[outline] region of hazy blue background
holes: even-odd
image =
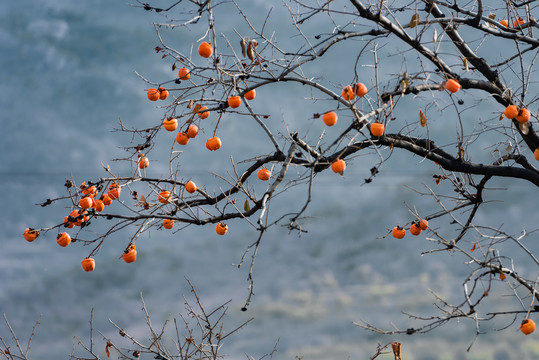
[[[511,359],[517,353],[521,360],[538,357],[537,337],[523,338],[514,325],[503,333],[492,332],[479,338],[469,354],[464,353],[474,336],[473,323],[453,324],[424,336],[382,337],[355,327],[352,322],[362,319],[389,330],[393,323],[401,329],[415,325],[399,312],[431,314],[433,299],[427,290],[429,288],[455,302],[460,300],[460,284],[468,270],[459,256],[448,257],[443,253],[421,257],[419,253],[431,248],[424,235],[402,241],[376,239],[396,224],[411,220],[403,202],[416,206],[424,214],[437,210],[428,199],[420,197],[403,185],[434,186],[431,175],[437,170],[420,159],[394,154],[371,185],[358,186],[376,160],[371,154],[350,160],[344,179],[329,172],[317,175],[314,200],[309,213],[313,221],[304,224],[309,232],[300,237],[276,226],[263,239],[255,269],[255,295],[247,313],[239,311],[247,294],[246,268],[238,269],[230,264],[237,263],[246,247],[256,239],[256,232],[239,221],[229,223],[232,232],[224,238],[216,238],[212,227],[190,228],[171,236],[169,232],[154,231],[137,242],[139,257],[135,264],[127,265],[118,259],[132,232],[113,235],[97,256],[97,267],[93,273],[83,273],[79,262],[91,251],[77,244],[60,249],[52,232],[29,244],[21,238],[24,227],[45,227],[58,223],[68,211],[59,205],[45,208],[32,205],[63,194],[65,178],[73,177],[78,183],[104,176],[100,161],[111,164],[114,172],[128,174],[130,170],[109,160],[124,155],[119,147],[127,144],[129,138],[111,131],[120,118],[133,126],[153,126],[162,118],[162,111],[148,101],[144,91],[149,86],[136,76],[135,70],[156,82],[175,78],[169,61],[152,50],[158,45],[152,21],[167,21],[121,1],[62,2],[61,0],[0,2],[0,167],[3,236],[0,250],[0,312],[5,313],[21,341],[28,338],[32,326],[41,314],[40,324],[32,343],[31,357],[35,359],[66,358],[74,346],[73,336],[88,340],[90,309],[94,308],[95,328],[118,341],[118,336],[108,318],[146,340],[145,322],[140,310],[141,291],[156,325],[184,310],[182,295],[190,296],[184,276],[192,280],[208,308],[232,299],[226,325],[230,329],[252,316],[256,319],[243,330],[226,342],[222,352],[241,359],[246,352],[256,358],[271,351],[278,338],[277,359],[303,356],[305,359],[372,357],[377,343],[402,342],[407,359]],[[225,185],[207,173],[230,171],[229,153],[237,160],[272,151],[272,144],[248,139],[262,134],[247,118],[229,116],[218,134],[224,139],[223,152],[209,153],[203,148],[207,133],[192,141],[189,158],[186,157],[180,172],[215,190]],[[302,86],[268,87],[257,90],[256,111],[272,114],[270,127],[275,132],[297,129],[314,142],[324,126],[312,120],[312,112],[324,111],[324,102],[302,102],[301,98],[311,96]],[[488,198],[506,200],[485,206],[477,220],[498,227],[500,222],[517,231],[537,224],[535,188],[522,182],[493,181],[491,186],[508,187],[508,192],[492,191]],[[324,63],[307,68],[336,89],[350,81],[357,49],[352,51],[350,45],[336,47]],[[299,40],[288,26],[288,14],[279,1],[274,3],[269,29],[275,30],[280,45],[291,48]],[[169,44],[188,55],[191,47],[204,34],[203,24],[192,29],[162,31]],[[244,24],[237,23],[234,5],[219,6],[218,31],[237,42],[233,30],[250,35]],[[167,155],[173,142],[170,133],[158,135],[165,146],[154,151],[149,171],[153,176],[165,175]],[[477,127],[477,120],[494,118],[501,110],[489,101],[482,101],[478,110],[464,112],[467,126]],[[381,51],[383,59],[391,64],[380,71],[383,83],[414,64],[406,64],[399,56],[383,58],[383,51],[395,51],[394,46]],[[429,120],[433,134],[454,136],[456,119],[436,117],[434,110]],[[416,128],[418,105],[405,100],[392,132],[412,122]],[[304,198],[305,190],[298,188],[273,201],[273,210],[286,209]],[[245,9],[258,26],[270,9],[267,1],[250,2]],[[492,306],[504,306],[508,289],[502,286],[491,293]],[[491,150],[477,142],[478,158],[491,160]],[[451,234],[447,218],[430,224],[440,231]],[[449,102],[447,93],[434,94],[440,102]],[[525,258],[518,265],[521,271],[531,270]],[[371,69],[359,67],[369,84]],[[101,335],[95,333],[97,346],[105,350]],[[467,106],[472,92],[459,93]],[[1,324],[0,336],[10,338],[6,328]],[[537,252],[537,236],[528,245]],[[346,117],[340,118],[337,128],[346,126]],[[508,248],[509,254],[522,257],[522,253]],[[338,130],[326,129],[329,140]],[[258,183],[251,184],[261,193],[265,189]],[[360,66],[373,64],[366,56]],[[305,24],[311,31],[317,24]],[[465,239],[471,245],[476,236]],[[492,323],[493,328],[507,323]]]

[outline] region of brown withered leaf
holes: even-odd
[[[412,28],[416,27],[419,23],[419,15],[417,13],[412,16],[412,17],[409,24],[409,27]]]
[[[427,123],[427,119],[424,113],[420,110],[419,113],[420,121],[420,125],[423,127],[425,127]]]
[[[187,108],[190,109],[193,107],[194,103],[193,99],[192,101],[191,99],[190,102],[188,104]]]
[[[254,47],[250,41],[247,48],[247,54],[248,58],[252,61],[254,61],[255,57],[255,52]]]
[[[472,248],[470,250],[472,253],[476,248],[476,243],[474,243]]]
[[[172,71],[174,71],[176,68],[176,63],[173,63],[172,67]]]
[[[245,57],[246,55],[246,43],[244,38],[243,37],[240,41],[241,48],[242,52],[242,56]]]
[[[248,200],[246,199],[244,203],[244,209],[246,212],[251,210]]]

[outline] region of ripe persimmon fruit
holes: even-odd
[[[169,191],[163,190],[165,191],[161,191],[158,195],[158,199],[160,203],[166,204],[170,202],[172,195],[170,191]]]
[[[208,58],[213,54],[213,48],[210,43],[206,42],[203,42],[199,45],[198,52],[201,57]]]
[[[110,184],[112,185],[109,185],[108,191],[107,193],[109,197],[113,200],[119,198],[121,191],[121,189],[118,184],[114,183]]]
[[[367,87],[364,84],[360,82],[354,85],[355,94],[359,97],[362,97],[366,95],[368,91]]]
[[[414,222],[410,227],[410,233],[415,236],[419,235],[420,234],[422,230],[420,226]]]
[[[510,26],[509,25],[509,23],[507,19],[502,19],[500,22],[500,24],[506,27]]]
[[[184,132],[178,132],[178,133],[176,136],[176,142],[181,145],[185,145],[189,142],[189,138],[187,134]]]
[[[199,130],[197,126],[193,124],[190,124],[188,128],[186,133],[189,138],[195,138],[198,134]]]
[[[80,185],[80,189],[83,195],[84,194],[86,196],[91,196],[96,194],[97,190],[95,186],[94,185],[90,186],[86,185],[86,182],[84,182]]]
[[[531,116],[530,112],[528,109],[524,108],[521,108],[516,118],[519,123],[525,123],[529,121]]]
[[[228,227],[225,223],[221,222],[216,225],[216,233],[220,235],[225,235],[228,231]]]
[[[344,99],[349,101],[354,99],[355,97],[356,96],[354,91],[350,85],[348,85],[343,89],[341,94]]]
[[[527,319],[523,320],[520,326],[520,331],[526,335],[528,335],[532,333],[536,330],[536,325],[534,321],[530,319]]]
[[[234,108],[238,108],[241,104],[241,97],[239,96],[230,96],[228,99],[228,103],[229,107]]]
[[[444,84],[444,88],[452,93],[455,93],[460,90],[461,86],[458,80],[454,79],[448,79]]]
[[[205,111],[205,110],[209,109],[205,106],[202,107],[201,106],[198,112],[198,115],[200,119],[205,119],[209,117],[210,113],[209,111]]]
[[[263,181],[267,181],[270,179],[271,175],[271,171],[268,169],[264,167],[262,167],[262,168],[258,170],[257,175],[258,179],[259,179]]]
[[[95,200],[95,205],[94,207],[96,212],[100,212],[104,210],[105,205],[103,200],[97,199],[99,200]]]
[[[190,73],[189,69],[185,68],[180,68],[178,72],[178,76],[180,79],[181,80],[188,80],[190,77]]]
[[[132,247],[131,245],[128,250],[124,251],[124,255],[123,253],[122,258],[126,263],[131,263],[135,261],[137,256],[137,252],[136,247],[133,243]]]
[[[84,197],[79,200],[79,205],[82,209],[86,209],[91,208],[93,203],[92,201],[92,197],[88,196]]]
[[[148,167],[149,165],[149,160],[146,156],[142,155],[141,155],[138,160],[138,168],[140,169],[144,169]]]
[[[511,105],[507,106],[504,112],[504,115],[509,119],[513,119],[517,117],[519,113],[519,110],[516,105]]]
[[[83,267],[84,271],[89,272],[93,271],[95,268],[95,260],[92,258],[86,258],[81,261],[82,269]]]
[[[154,88],[150,88],[149,90],[148,88],[147,95],[148,99],[152,101],[156,101],[160,99],[160,92],[158,89]]]
[[[422,219],[419,223],[419,225],[421,229],[422,230],[426,230],[428,227],[428,221],[426,219]]]
[[[332,126],[336,124],[338,119],[338,117],[336,113],[332,111],[330,111],[325,113],[324,113],[322,118],[324,123],[328,126]]]
[[[523,18],[519,16],[519,17],[514,20],[513,25],[515,28],[520,27],[520,25],[524,24],[526,22]]]
[[[73,228],[74,226],[75,225],[71,222],[69,220],[68,216],[65,216],[64,219],[64,227],[69,228]]]
[[[64,247],[68,246],[71,242],[71,238],[69,234],[65,232],[61,232],[63,233],[58,234],[57,238],[56,242],[57,240],[58,245]]]
[[[379,137],[383,135],[385,130],[385,128],[384,124],[376,122],[375,122],[370,125],[370,130],[372,135],[376,137]]]
[[[192,193],[196,192],[197,188],[195,183],[194,182],[190,180],[185,185],[185,189],[188,193]]]
[[[222,143],[219,137],[215,137],[208,139],[206,143],[206,147],[211,151],[214,151],[219,149],[222,145]]]
[[[172,229],[174,226],[175,221],[172,219],[163,219],[163,221],[162,223],[164,228],[167,229]]]
[[[256,91],[257,90],[253,89],[244,94],[244,98],[249,101],[254,99],[256,96]]]
[[[342,175],[345,169],[346,169],[346,165],[345,161],[341,159],[337,159],[331,164],[331,168],[333,172],[338,173]]]
[[[398,239],[402,239],[404,237],[406,233],[405,229],[399,226],[397,226],[392,229],[392,236]]]
[[[170,131],[174,131],[176,130],[178,126],[178,122],[176,118],[171,118],[173,117],[166,119],[163,122],[163,123],[165,130]]]
[[[29,242],[33,242],[39,235],[39,230],[36,230],[32,228],[26,228],[24,231],[23,235],[24,239],[28,241]]]
[[[104,193],[102,197],[103,204],[106,206],[111,205],[113,200],[108,193]]]
[[[160,95],[160,100],[165,100],[169,95],[169,91],[162,87],[159,87]]]
[[[536,150],[535,148],[534,155],[535,160],[539,161],[539,148],[537,148]]]

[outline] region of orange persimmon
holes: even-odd
[[[186,145],[189,141],[189,136],[184,132],[178,132],[178,134],[176,136],[176,142],[181,145]]]
[[[89,272],[93,271],[95,268],[95,260],[92,258],[86,258],[81,261],[82,269],[83,267],[84,271]]]
[[[398,239],[402,239],[405,235],[406,232],[405,229],[399,226],[397,226],[392,229],[392,236]]]
[[[170,191],[169,191],[163,190],[165,191],[161,191],[158,195],[158,199],[160,203],[166,204],[170,202],[172,195]]]
[[[239,96],[230,96],[228,99],[228,103],[229,107],[234,108],[238,108],[241,104],[241,97]]]
[[[86,209],[91,208],[93,203],[92,200],[93,200],[92,197],[88,196],[84,197],[79,200],[79,205],[82,209]]]
[[[188,193],[192,193],[196,192],[197,188],[195,183],[194,182],[190,180],[185,185],[185,189]]]
[[[107,194],[113,200],[119,198],[121,191],[121,187],[119,187],[119,185],[115,183],[112,183],[109,187]]]
[[[160,95],[160,100],[165,100],[169,95],[169,91],[162,87],[159,87]]]
[[[332,126],[336,124],[338,119],[338,117],[336,113],[332,111],[330,111],[325,113],[324,113],[322,118],[324,123],[328,126]]]
[[[201,57],[208,58],[213,54],[213,49],[211,45],[212,44],[207,42],[203,42],[199,45],[198,52]]]
[[[68,216],[65,216],[64,219],[64,227],[68,228],[72,228],[74,227],[74,223],[70,222]]]
[[[253,89],[249,91],[244,94],[244,98],[247,100],[253,100],[256,96],[256,91],[257,90]]]
[[[527,319],[523,320],[520,326],[520,331],[526,335],[528,335],[532,333],[536,330],[536,325],[534,321],[530,319]]]
[[[23,235],[25,240],[29,241],[27,242],[32,242],[38,237],[40,233],[39,230],[36,230],[32,228],[26,228],[24,231]]]
[[[68,215],[74,220],[72,220],[68,218],[75,226],[79,226],[84,222],[88,221],[89,220],[89,216],[88,216],[86,211],[82,212],[79,210],[74,210]]]
[[[140,169],[144,169],[148,167],[149,165],[149,160],[146,156],[142,155],[140,155],[138,161],[138,168]]]
[[[148,88],[147,95],[148,99],[152,101],[156,101],[160,99],[160,92],[158,89],[154,88],[150,88],[149,90]]]
[[[64,247],[68,246],[71,242],[71,238],[69,234],[65,232],[61,232],[63,233],[58,234],[57,238],[56,242],[57,240],[58,245]]]
[[[262,167],[262,168],[258,170],[257,175],[258,179],[259,179],[263,181],[267,181],[270,179],[271,175],[271,171],[268,169],[264,167]]]
[[[170,117],[172,118],[165,119],[163,122],[164,128],[168,131],[174,131],[176,130],[178,126],[178,122],[176,118]]]
[[[525,123],[529,121],[531,116],[530,112],[528,109],[524,108],[521,108],[516,118],[519,123]]]
[[[105,205],[103,200],[97,199],[99,200],[95,200],[95,205],[94,207],[96,212],[100,212],[104,210]]]
[[[206,143],[206,147],[211,151],[214,151],[219,149],[222,145],[222,143],[219,137],[215,137],[208,139]]]
[[[360,82],[354,85],[355,94],[359,97],[362,97],[366,95],[368,91],[367,87],[364,84]]]
[[[376,137],[379,137],[383,135],[385,130],[385,126],[381,123],[375,122],[371,124],[370,129],[372,135]]]
[[[419,235],[420,234],[422,230],[420,226],[414,222],[410,227],[410,233],[415,236]]]
[[[84,182],[80,185],[80,189],[83,195],[84,194],[86,196],[91,196],[96,194],[97,190],[95,186],[94,185],[90,186],[86,185],[86,182]]]
[[[535,148],[534,155],[535,160],[539,161],[539,148],[537,148],[536,150]]]
[[[127,250],[125,250],[123,256],[122,254],[122,259],[127,263],[131,263],[135,261],[137,256],[137,252],[136,247],[133,243]]]
[[[181,80],[188,80],[190,77],[190,72],[187,68],[183,67],[185,68],[180,68],[178,72],[178,76],[180,79]]]
[[[163,219],[163,221],[162,223],[164,228],[167,229],[172,229],[174,226],[175,221],[172,219]]]
[[[346,168],[346,164],[344,160],[340,159],[336,159],[331,165],[331,168],[333,172],[342,174]]]
[[[189,138],[195,138],[198,134],[199,130],[197,126],[193,124],[190,124],[188,128],[186,133]]]
[[[500,24],[506,27],[510,26],[509,25],[509,23],[507,19],[502,19],[500,22]]]
[[[513,25],[516,28],[521,26],[519,25],[525,24],[526,22],[523,18],[519,16],[519,17],[514,20]]]
[[[222,235],[226,234],[228,230],[228,226],[225,223],[221,222],[216,225],[216,233],[220,235]]]
[[[517,117],[519,113],[519,110],[516,105],[511,105],[507,106],[504,112],[504,115],[509,119],[513,119]]]
[[[457,79],[448,79],[444,84],[444,88],[452,93],[455,93],[460,90],[461,86]]]
[[[354,99],[356,95],[353,89],[350,85],[348,85],[343,89],[341,94],[344,99],[349,101]]]
[[[200,109],[198,111],[198,115],[200,119],[205,119],[209,117],[210,113],[209,111],[204,111],[208,109],[206,106],[202,106],[204,107],[200,107]]]
[[[426,230],[428,227],[428,221],[426,219],[422,219],[419,223],[419,225],[421,229],[422,230]]]
[[[103,204],[106,206],[111,205],[111,204],[113,200],[109,194],[108,193],[104,193],[102,197]]]

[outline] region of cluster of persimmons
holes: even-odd
[[[95,185],[88,185],[84,184],[80,185],[78,207],[65,217],[63,223],[66,228],[85,225],[91,215],[100,212],[120,196],[121,187],[115,183],[110,184],[107,191],[97,198],[98,191]],[[189,106],[193,113],[178,132],[179,123],[177,118],[171,117],[164,119],[162,125],[167,132],[176,132],[175,140],[179,145],[184,146],[188,144],[190,140],[196,138],[199,132],[199,128],[195,123],[196,118],[203,120],[210,116],[210,110],[202,104],[195,104],[191,102]],[[358,98],[363,98],[369,91],[365,84],[359,82],[352,85],[345,86],[342,90],[341,95],[344,100],[351,102]],[[505,109],[504,114],[508,119],[515,119],[520,123],[525,123],[529,121],[531,115],[529,110],[512,104]],[[165,100],[169,97],[169,90],[160,87],[147,89],[147,98],[152,101]],[[410,233],[416,236],[428,229],[428,219],[419,219],[412,222],[409,228]],[[440,85],[440,89],[455,93],[462,89],[458,79],[448,79]],[[385,128],[384,124],[380,122],[372,122],[368,128],[373,138],[384,136]],[[122,257],[125,262],[130,263],[136,260],[137,252],[135,244],[130,242]],[[328,126],[337,125],[338,117],[336,110],[329,110],[322,115],[323,123]],[[198,49],[198,54],[205,59],[213,55],[213,46],[207,42],[202,42]],[[346,162],[342,159],[338,158],[331,163],[330,167],[333,172],[343,175],[346,168]],[[219,137],[213,136],[206,141],[206,148],[211,151],[215,151],[221,148],[222,142]],[[235,109],[242,105],[242,96],[232,95],[227,98],[228,108]],[[158,194],[158,201],[163,204],[167,204],[173,201],[173,195],[170,191],[164,190]],[[143,170],[149,167],[150,162],[145,154],[139,153],[136,162],[138,168]],[[62,231],[57,237],[57,243],[64,247],[69,245],[72,240],[69,234]],[[272,175],[269,169],[263,167],[257,171],[257,177],[262,181],[269,181]],[[528,319],[521,324],[522,333],[529,334],[535,330],[535,323]],[[34,241],[39,235],[39,231],[28,227],[24,232],[24,238],[28,241]],[[95,260],[89,256],[82,261],[82,266],[85,271],[92,271],[95,267]],[[191,78],[191,71],[184,67],[178,70],[178,79],[185,82]],[[405,236],[407,230],[397,225],[391,232],[393,237],[401,239]],[[223,235],[228,232],[228,226],[220,221],[215,228],[216,234]],[[185,191],[191,194],[197,191],[197,185],[191,180],[184,185]],[[243,98],[250,101],[255,99],[256,91],[252,89],[243,93]],[[174,226],[174,219],[164,219],[162,223],[163,228],[171,230]],[[534,158],[539,161],[539,148],[534,151]],[[501,20],[502,26],[508,26],[507,20]],[[515,27],[522,23],[515,20]]]

